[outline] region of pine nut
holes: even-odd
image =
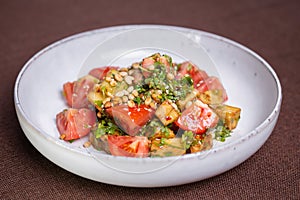
[[[114,87],[115,85],[116,87],[117,83],[113,78],[110,82],[110,85]]]
[[[133,100],[135,98],[134,95],[130,94],[129,94],[128,98],[131,100]]]
[[[123,77],[119,74],[115,74],[114,79],[115,77],[116,81],[120,82],[123,81]]]
[[[105,79],[108,83],[109,82],[112,80],[111,77],[107,77],[109,76],[105,77]]]
[[[127,104],[129,105],[127,106],[131,108],[135,107],[135,103],[131,100],[129,100]]]
[[[128,97],[127,96],[123,96],[122,99],[122,100],[124,103],[128,102]]]
[[[152,101],[151,97],[147,97],[145,101],[145,105],[150,105],[151,101]]]
[[[172,80],[174,79],[174,75],[170,73],[167,74],[167,79]]]
[[[120,75],[123,77],[127,76],[128,74],[128,73],[123,71],[119,73],[121,74]]]
[[[135,87],[131,86],[127,88],[127,91],[131,93],[134,89],[134,88]]]
[[[126,83],[130,85],[131,85],[134,79],[134,77],[130,76],[125,76],[125,78],[124,78]]]
[[[87,148],[91,146],[91,142],[88,141],[84,143],[83,146],[83,147]]]
[[[134,63],[133,62],[132,67],[136,69],[140,67],[140,64],[138,63]]]
[[[134,90],[133,89],[132,94],[136,97],[139,95],[137,91],[138,90]]]

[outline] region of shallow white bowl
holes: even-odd
[[[24,66],[16,80],[14,93],[15,107],[23,131],[32,144],[46,157],[59,166],[77,175],[100,182],[118,185],[140,187],[154,187],[178,185],[202,180],[222,173],[240,164],[256,152],[264,143],[271,133],[276,123],[280,110],[282,96],[280,83],[274,71],[267,62],[255,53],[242,45],[220,36],[201,31],[179,27],[150,25],[132,25],[107,28],[81,33],[59,41],[45,48],[32,57]],[[201,45],[213,61],[220,77],[228,93],[229,99],[229,104],[242,108],[241,119],[237,128],[226,142],[214,142],[213,148],[208,151],[176,157],[160,158],[134,158],[116,157],[97,151],[92,148],[85,149],[81,145],[87,140],[86,138],[70,143],[59,140],[59,134],[56,128],[55,119],[56,114],[67,107],[61,95],[61,89],[64,82],[76,80],[82,71],[82,67],[91,51],[107,39],[124,31],[133,30],[141,28],[163,30],[173,30],[184,34]],[[168,49],[171,53],[178,53],[172,49]],[[141,44],[141,48],[146,47]]]

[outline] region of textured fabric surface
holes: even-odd
[[[116,0],[89,0],[85,1],[73,0],[65,0],[53,1],[47,0],[23,1],[0,0],[0,65],[1,69],[0,100],[0,139],[1,143],[0,154],[0,199],[142,199],[300,199],[300,164],[299,160],[300,124],[299,110],[300,94],[300,65],[300,4],[298,0],[254,0],[248,1],[230,0],[226,1],[220,0],[204,1],[190,0],[186,1],[178,0],[153,0],[149,1],[133,0],[126,1]],[[157,188],[135,188],[115,186],[96,182],[85,179],[68,172],[52,163],[36,150],[27,139],[20,127],[15,113],[13,101],[13,93],[14,81],[25,62],[36,52],[53,42],[76,33],[93,29],[126,24],[162,24],[189,27],[214,33],[227,37],[245,45],[259,54],[269,62],[275,70],[280,78],[283,90],[283,103],[278,123],[270,137],[260,150],[242,164],[227,172],[215,177],[202,181],[175,187]]]

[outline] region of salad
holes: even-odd
[[[240,108],[224,104],[228,99],[226,91],[218,78],[209,75],[189,61],[178,63],[173,62],[170,56],[157,53],[124,68],[112,66],[108,66],[92,69],[89,74],[73,82],[68,82],[63,85],[63,95],[69,107],[56,115],[56,123],[60,135],[60,139],[71,142],[82,137],[89,137],[89,142],[84,146],[88,147],[90,143],[95,149],[104,151],[115,156],[140,157],[156,157],[175,156],[207,150],[212,147],[213,140],[224,141],[236,127],[240,118]]]

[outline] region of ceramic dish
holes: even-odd
[[[277,121],[280,109],[282,96],[280,83],[274,71],[269,64],[254,52],[239,44],[226,38],[202,31],[179,27],[154,25],[131,25],[106,28],[78,34],[59,41],[45,48],[32,57],[21,70],[15,84],[14,96],[16,111],[23,131],[32,144],[47,158],[59,166],[77,175],[96,181],[117,185],[140,187],[157,187],[178,185],[202,180],[222,173],[240,164],[256,152],[264,143],[270,135]],[[207,62],[211,62],[226,88],[229,98],[228,104],[239,106],[242,110],[241,119],[237,128],[226,142],[214,142],[213,148],[207,151],[175,157],[157,158],[135,158],[117,157],[89,148],[84,148],[82,144],[88,139],[86,137],[72,143],[68,143],[60,140],[55,121],[56,114],[67,107],[61,93],[62,85],[67,81],[76,80],[86,69],[94,52],[102,48],[101,44],[109,44],[108,49],[119,49],[116,44],[107,39],[120,34],[126,32],[129,42],[131,37],[128,31],[141,30],[156,31],[164,35],[171,31],[185,35],[191,41],[190,45],[199,44],[198,53],[202,52]],[[111,63],[126,63],[133,59],[138,60],[142,58],[139,53],[145,54],[149,51],[162,51],[161,47],[152,44],[142,35],[136,35],[138,41],[146,41],[135,44],[133,52],[126,50],[115,53],[108,51],[112,56]],[[188,54],[183,56],[173,44],[164,49],[180,60],[193,55]],[[172,42],[178,42],[186,40],[181,39]]]

